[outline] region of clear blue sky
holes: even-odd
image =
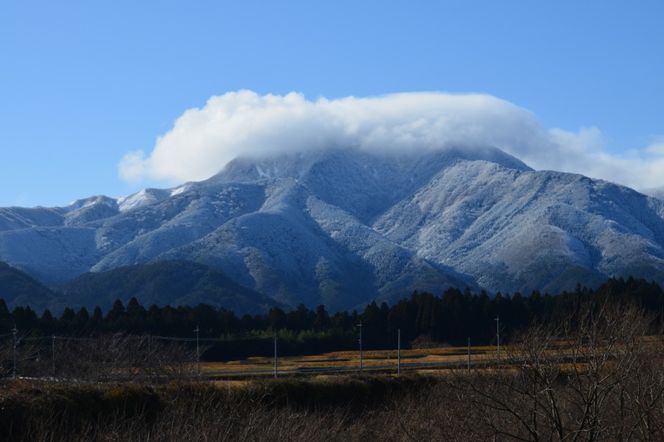
[[[58,205],[92,194],[123,195],[138,189],[119,179],[116,166],[127,150],[151,150],[157,136],[166,132],[185,109],[203,105],[209,96],[244,88],[263,93],[303,92],[308,98],[375,95],[403,91],[436,90],[451,92],[485,92],[534,111],[545,126],[573,130],[590,125],[602,129],[610,149],[617,151],[643,146],[664,133],[664,2],[660,1],[392,1],[274,2],[236,1],[0,1],[0,205]]]

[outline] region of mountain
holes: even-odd
[[[572,288],[579,282],[592,286],[611,276],[631,275],[664,282],[664,202],[618,185],[573,174],[533,170],[515,158],[495,148],[424,150],[404,152],[369,152],[354,148],[334,148],[235,160],[210,179],[169,189],[148,189],[125,198],[92,197],[63,208],[0,208],[0,258],[50,284],[60,284],[86,272],[103,272],[126,266],[172,260],[196,262],[222,271],[235,282],[287,305],[323,303],[332,310],[352,308],[374,300],[397,300],[413,290],[441,291],[450,286],[508,292],[538,290],[557,292]]]
[[[56,296],[54,292],[33,278],[21,271],[10,266],[3,262],[0,262],[0,298],[6,302],[9,308],[17,306],[31,305],[39,309],[44,308],[52,303]]]
[[[649,196],[660,199],[660,200],[664,200],[664,187],[657,187],[655,188],[651,188],[643,190],[643,193]]]
[[[239,314],[252,313],[250,314],[265,313],[270,307],[279,306],[275,301],[250,289],[238,285],[221,272],[203,265],[189,262],[167,261],[157,263],[120,267],[106,272],[86,273],[61,287],[61,295],[58,300],[61,307],[84,306],[90,308],[98,306],[105,310],[109,309],[117,298],[126,304],[132,297],[136,297],[142,305],[196,305],[202,303],[231,310]]]

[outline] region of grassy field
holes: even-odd
[[[326,353],[316,355],[283,357],[278,359],[278,371],[283,374],[320,370],[360,370],[360,356],[359,351],[343,351]],[[468,357],[468,347],[439,347],[437,348],[409,349],[401,351],[401,364],[404,369],[412,368],[416,364],[440,364],[441,368],[448,364],[466,364]],[[211,376],[238,375],[244,372],[249,374],[264,372],[268,375],[273,369],[274,359],[267,357],[252,357],[247,359],[222,362],[207,362],[201,363],[202,374]],[[368,370],[379,369],[386,371],[397,370],[397,350],[372,350],[363,352],[363,367]],[[470,348],[471,361],[475,362],[486,361],[495,358],[496,348],[492,346],[476,346]]]
[[[278,362],[278,371],[279,375],[298,374],[320,374],[340,372],[356,372],[360,370],[360,351],[340,351],[312,355],[279,357]],[[465,368],[468,361],[468,347],[442,347],[401,350],[401,371],[417,372],[423,374],[442,374],[445,370],[453,368]],[[201,362],[201,374],[204,376],[226,378],[261,375],[269,376],[273,374],[274,359],[270,357],[252,357],[245,359],[222,362]],[[397,350],[371,350],[364,351],[362,364],[365,371],[389,373],[397,371]],[[474,368],[497,368],[495,364],[497,355],[495,346],[471,346],[470,351],[470,361]],[[542,354],[555,359],[560,359],[559,363],[562,368],[568,364],[562,359],[573,357],[573,344],[562,339],[550,343],[550,348]],[[527,357],[517,348],[510,346],[501,346],[500,368],[507,369],[512,365],[518,365],[521,359]],[[646,348],[659,348],[664,344],[661,336],[639,338]],[[576,365],[583,366],[582,355],[577,354]],[[622,351],[619,347],[613,351]]]

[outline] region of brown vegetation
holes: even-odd
[[[20,382],[7,384],[0,398],[0,440],[89,440],[108,441],[157,440],[190,441],[226,440],[327,441],[381,440],[396,441],[465,440],[593,441],[598,440],[664,440],[664,376],[661,340],[653,336],[652,321],[636,308],[595,307],[576,312],[566,322],[532,327],[504,352],[500,361],[487,361],[481,368],[448,370],[446,376],[360,377],[338,377],[209,383],[174,383],[161,385],[121,384],[52,385]]]

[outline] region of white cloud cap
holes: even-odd
[[[433,92],[404,93],[365,98],[319,99],[312,102],[297,92],[284,95],[259,95],[251,91],[243,90],[210,98],[204,107],[187,110],[178,118],[170,131],[158,138],[152,152],[147,156],[141,151],[127,153],[119,165],[120,176],[129,181],[152,179],[179,182],[205,179],[219,171],[230,161],[239,156],[249,156],[338,146],[375,150],[440,149],[448,147],[494,146],[512,154],[536,169],[548,169],[581,173],[596,178],[602,178],[639,188],[664,186],[664,143],[655,143],[649,148],[623,156],[610,155],[604,148],[600,131],[595,128],[583,128],[577,133],[543,128],[532,113],[508,102],[488,95],[476,94],[456,95]]]

